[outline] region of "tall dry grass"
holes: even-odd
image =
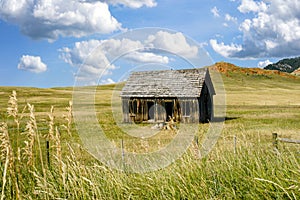
[[[47,121],[47,129],[43,134],[40,130],[38,121],[36,117],[33,105],[27,104],[26,112],[18,113],[16,93],[13,92],[9,102],[12,98],[15,103],[9,103],[8,120],[13,120],[14,124],[4,122],[0,124],[1,180],[1,199],[297,199],[300,195],[300,164],[299,151],[285,149],[285,152],[276,153],[270,148],[258,143],[252,143],[241,138],[238,142],[243,144],[233,151],[221,142],[229,142],[224,136],[215,148],[205,159],[198,159],[199,145],[195,143],[185,155],[167,168],[144,174],[129,174],[113,170],[92,159],[82,161],[80,153],[85,153],[80,146],[76,146],[71,142],[70,135],[75,136],[76,132],[72,131],[71,115],[72,111],[70,104],[68,106],[65,123],[56,123],[54,107],[49,110]],[[147,152],[149,149],[149,143],[141,140],[141,145]],[[19,139],[19,143],[14,143],[14,139]],[[16,138],[18,132],[20,137]],[[11,124],[12,128],[7,125]]]

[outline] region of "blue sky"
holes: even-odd
[[[244,67],[262,67],[269,63],[276,62],[281,58],[297,56],[300,49],[300,4],[298,0],[200,0],[130,0],[80,0],[76,1],[54,0],[1,0],[0,5],[0,29],[1,33],[0,42],[0,75],[0,86],[23,86],[46,87],[69,86],[74,85],[75,78],[94,84],[97,77],[102,76],[98,83],[109,83],[118,81],[135,66],[143,67],[150,63],[156,63],[165,67],[176,65],[175,59],[169,54],[156,51],[161,49],[190,58],[199,53],[201,48],[207,51],[214,62],[225,61]],[[157,32],[142,33],[143,37],[133,37],[129,39],[127,31],[144,28],[147,27],[158,27]],[[113,63],[111,59],[134,49],[138,51],[130,53]]]

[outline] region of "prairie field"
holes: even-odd
[[[201,138],[204,132],[209,128],[209,124],[199,124],[197,135],[199,142],[193,141],[184,155],[165,168],[145,173],[131,173],[125,170],[121,171],[109,168],[88,153],[79,136],[72,117],[72,102],[73,88],[50,88],[46,89],[22,87],[1,87],[0,94],[0,142],[1,158],[0,180],[1,199],[298,199],[300,195],[300,145],[279,142],[278,149],[273,148],[272,133],[278,133],[279,137],[300,140],[300,78],[295,76],[257,69],[244,69],[220,62],[217,66],[221,72],[226,92],[226,116],[224,126],[216,144],[206,156],[200,158],[201,144]],[[112,111],[112,94],[122,88],[122,83],[95,87],[96,93],[95,101],[96,115],[103,131],[110,140],[118,147],[123,147],[125,152],[148,153],[166,145],[176,136],[176,131],[170,130],[162,130],[157,134],[148,138],[139,138],[126,135],[121,126],[115,120]],[[149,124],[137,124],[139,129],[149,131]]]

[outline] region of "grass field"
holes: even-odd
[[[282,137],[300,140],[300,78],[284,74],[272,72],[265,72],[259,69],[242,69],[226,63],[220,63],[216,65],[222,73],[226,94],[226,119],[224,128],[216,145],[208,155],[200,160],[198,156],[199,148],[194,142],[182,157],[169,166],[160,170],[143,174],[133,173],[126,173],[111,169],[95,159],[87,153],[82,145],[69,111],[69,102],[72,98],[72,88],[54,88],[48,89],[9,87],[1,87],[0,94],[0,123],[1,153],[1,199],[298,199],[300,195],[300,145],[279,143],[279,150],[275,151],[272,145],[272,133],[276,132]],[[120,140],[124,139],[124,147],[126,151],[142,153],[149,152],[163,146],[173,139],[175,133],[165,129],[149,139],[139,139],[125,135],[115,122],[111,110],[111,93],[116,90],[116,84],[97,87],[96,107],[98,120],[105,133],[117,146],[121,145]],[[202,132],[208,129],[209,124],[200,124],[198,136],[201,137]],[[17,100],[11,95],[14,89],[17,95]],[[30,105],[34,105],[34,110],[30,109]],[[140,129],[147,125],[140,124]],[[6,108],[11,108],[8,114]],[[53,113],[50,106],[54,106]]]

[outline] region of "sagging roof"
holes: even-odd
[[[124,87],[123,88],[120,97],[150,97],[154,98],[165,97],[200,97],[202,87],[205,81],[208,87],[212,87],[209,90],[214,92],[210,77],[209,72],[207,68],[196,68],[192,69],[170,70],[147,71],[133,72],[129,77]]]

